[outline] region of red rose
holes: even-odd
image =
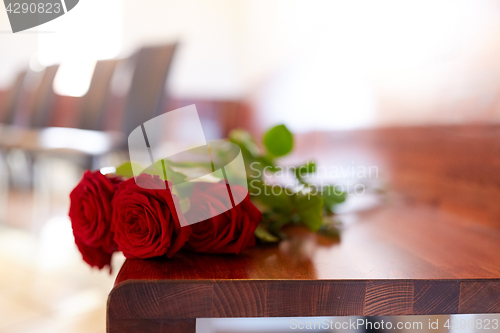
[[[237,186],[232,186],[231,190],[233,197],[244,197],[246,193],[245,199],[233,208],[211,218],[191,225],[193,234],[185,246],[192,251],[208,253],[233,253],[237,254],[247,247],[255,245],[255,239],[254,232],[262,218],[261,212],[252,204],[246,191],[243,187]],[[230,198],[228,203],[228,186],[224,183],[210,184],[212,183],[196,183],[191,198],[191,208],[186,214],[186,219],[189,221],[193,214],[207,214],[202,211],[220,211],[220,207],[231,207]]]
[[[183,246],[191,234],[191,230],[189,226],[182,227],[176,212],[174,201],[178,198],[171,193],[166,183],[158,178],[143,174],[136,180],[144,187],[139,187],[132,178],[122,183],[117,191],[113,201],[113,216],[112,220],[115,240],[119,250],[123,252],[126,258],[147,258],[165,255],[170,258]]]
[[[85,261],[92,266],[96,266],[100,269],[107,265],[111,265],[111,255],[117,248],[116,244],[113,239],[113,234],[111,231],[111,222],[112,212],[111,203],[116,187],[119,182],[118,178],[109,178],[103,175],[98,171],[93,172],[87,171],[80,182],[73,190],[70,195],[71,204],[70,205],[69,216],[71,220],[75,241]]]
[[[106,251],[101,247],[92,247],[87,245],[79,238],[75,237],[75,242],[78,248],[82,255],[84,261],[91,266],[95,266],[101,269],[106,265],[110,267],[110,274],[111,272],[111,263],[112,253]]]

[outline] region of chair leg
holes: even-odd
[[[31,153],[22,151],[18,149],[13,149],[11,150],[5,151],[5,162],[8,169],[9,181],[10,186],[15,189],[19,189],[23,190],[32,188],[33,176],[33,158]]]
[[[33,232],[38,233],[42,225],[48,218],[50,214],[50,204],[51,202],[50,197],[51,193],[50,178],[50,160],[42,156],[35,156],[33,163]]]
[[[3,224],[7,222],[8,207],[9,187],[9,176],[8,167],[5,154],[2,152],[0,152],[0,224]]]
[[[96,170],[100,168],[101,157],[97,155],[93,155],[92,157],[91,155],[90,169],[92,170]]]

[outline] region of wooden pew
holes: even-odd
[[[500,313],[500,175],[499,171],[500,126],[478,125],[374,129],[370,130],[302,135],[298,139],[296,153],[288,161],[317,157],[320,163],[349,164],[353,160],[362,165],[378,165],[381,178],[389,190],[383,203],[367,210],[347,212],[341,216],[345,223],[340,239],[334,240],[296,228],[287,228],[288,239],[279,244],[250,248],[238,256],[206,255],[182,252],[171,259],[127,260],[121,269],[108,299],[107,323],[108,332],[195,332],[197,318],[260,317],[422,315]]]

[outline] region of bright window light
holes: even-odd
[[[94,131],[68,128],[59,128],[54,127],[41,130],[39,142],[43,147],[50,149],[72,149],[90,154],[97,155],[103,154],[103,153],[108,151],[112,144],[111,138],[103,133]]]
[[[104,1],[94,0],[79,1],[76,7],[57,19],[40,26],[39,31],[47,31],[52,33],[39,33],[38,38],[38,62],[42,65],[47,66],[57,63],[61,64],[54,83],[54,91],[60,95],[77,96],[83,96],[88,90],[96,61],[102,59],[109,59],[117,56],[121,47],[122,23],[122,0],[108,0]]]
[[[55,78],[53,87],[56,94],[76,97],[80,97],[86,94],[89,88],[96,61],[89,58],[74,58],[66,61],[61,64]]]
[[[110,167],[104,167],[100,169],[101,174],[105,175],[107,174],[111,174],[116,172],[116,167],[108,166]]]

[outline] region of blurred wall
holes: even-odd
[[[500,84],[499,68],[500,64],[500,2],[496,1],[438,1],[294,1],[289,3],[282,14],[290,17],[289,25],[279,37],[267,36],[276,40],[275,45],[282,45],[277,41],[287,41],[288,49],[279,65],[261,88],[256,91],[254,99],[258,109],[262,110],[262,121],[274,122],[284,119],[294,129],[300,131],[316,129],[343,129],[378,126],[441,123],[490,122],[500,120],[499,102]]]
[[[239,59],[239,46],[243,43],[239,29],[241,1],[221,0],[213,0],[209,1],[197,0],[178,1],[174,0],[135,0],[123,2],[123,52],[128,53],[143,44],[152,44],[176,41],[180,43],[169,81],[169,87],[173,95],[185,97],[197,97],[218,99],[225,98],[241,98],[244,94],[244,86]]]
[[[491,0],[480,1],[466,0],[408,1],[384,0],[380,1],[258,0],[114,0],[106,2],[107,20],[93,15],[93,21],[88,19],[98,0],[86,0],[62,18],[37,28],[41,35],[33,34],[37,29],[21,34],[11,35],[5,11],[0,10],[0,88],[6,85],[20,67],[30,60],[35,67],[43,52],[33,55],[38,50],[51,49],[49,40],[61,40],[60,45],[75,36],[64,32],[77,28],[71,22],[79,21],[81,47],[101,49],[91,36],[106,46],[111,41],[117,45],[115,55],[125,56],[141,45],[179,41],[180,46],[168,83],[171,94],[178,98],[200,98],[206,100],[245,100],[253,106],[262,127],[283,121],[296,131],[355,128],[392,125],[479,122],[497,122],[500,118],[500,2]],[[112,56],[114,52],[100,53],[96,51],[87,55],[97,59]],[[64,47],[53,53],[62,54]],[[76,80],[77,75],[65,75]],[[109,33],[105,39],[100,32]],[[72,43],[72,50],[79,48]]]

